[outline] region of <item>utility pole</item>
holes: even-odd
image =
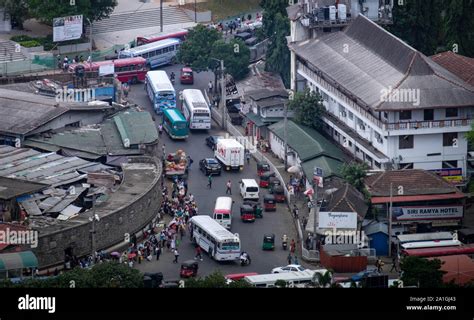
[[[89,218],[92,224],[91,235],[91,241],[92,257],[95,258],[95,254],[96,250],[95,245],[95,234],[96,230],[95,226],[96,220],[96,211],[95,204],[96,200],[96,196],[94,193],[92,201],[92,216],[93,217]]]
[[[163,0],[160,0],[160,32],[163,32]]]
[[[284,104],[284,155],[285,159],[284,157],[285,172],[288,168],[288,116],[287,118],[288,110],[288,104],[286,101]]]
[[[224,60],[220,60],[221,74],[221,97],[222,113],[222,117],[223,121],[222,122],[222,128],[226,130],[227,125],[226,124],[227,120],[226,113],[227,115],[226,104],[226,93],[224,65]]]
[[[195,23],[197,23],[197,0],[194,0],[194,7],[195,19]]]
[[[90,40],[89,57],[89,64],[90,72],[92,72],[92,44],[93,46],[92,38],[92,34],[93,28],[91,20],[88,18],[86,18],[90,26],[89,35]]]
[[[389,239],[388,244],[388,251],[390,258],[392,254],[392,248],[391,244],[392,240],[392,202],[393,204],[392,197],[392,183],[390,183],[390,196],[389,211],[389,215],[388,235]]]

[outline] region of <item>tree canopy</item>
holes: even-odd
[[[227,280],[224,276],[220,271],[217,271],[205,277],[195,278],[191,278],[185,281],[185,288],[248,288],[252,285],[242,280],[232,282],[227,284]]]
[[[289,101],[288,106],[289,110],[293,110],[295,114],[295,121],[300,124],[308,126],[316,129],[320,129],[322,125],[321,115],[323,111],[322,98],[316,92],[312,91],[307,87],[303,92],[299,92],[295,93],[294,97]]]
[[[350,184],[358,190],[363,193],[365,193],[365,187],[364,180],[367,175],[368,165],[365,163],[358,163],[354,162],[347,164],[347,163],[342,166],[341,172],[344,179]]]
[[[235,80],[239,80],[243,78],[248,74],[249,70],[250,51],[243,41],[239,39],[234,39],[227,43],[222,39],[215,42],[212,47],[211,53],[211,57],[221,60],[224,60],[225,68],[226,72],[232,75]]]
[[[402,275],[401,279],[404,283],[404,286],[418,286],[421,288],[438,288],[443,286],[443,276],[445,272],[441,270],[442,262],[437,259],[429,260],[424,258],[416,257],[406,257],[401,260],[401,265]]]

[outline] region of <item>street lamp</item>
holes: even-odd
[[[89,18],[86,18],[90,26],[89,35],[90,44],[89,53],[89,61],[90,67],[89,65],[91,72],[92,70],[92,27],[93,29],[92,23]]]

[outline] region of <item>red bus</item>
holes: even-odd
[[[99,71],[100,66],[112,64],[114,65],[114,72],[117,76],[118,80],[122,82],[129,82],[136,83],[139,81],[143,82],[145,79],[147,71],[146,64],[146,59],[139,57],[133,57],[135,58],[130,58],[111,60],[99,61],[90,63],[84,62],[85,63],[71,64],[69,67],[69,72],[74,72],[75,68],[80,65],[84,66],[85,71]]]
[[[444,247],[427,248],[413,249],[406,249],[401,251],[401,254],[405,256],[431,257],[444,256],[454,255],[467,254],[467,255],[474,254],[474,243],[469,245],[458,246]]]
[[[184,41],[189,31],[184,29],[180,30],[178,30],[173,32],[165,33],[161,33],[145,36],[143,36],[137,37],[136,42],[136,46],[140,46],[146,44],[154,42],[171,38],[177,38],[181,40],[182,41]]]

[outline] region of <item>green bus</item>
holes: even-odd
[[[168,109],[163,109],[163,119],[162,124],[164,129],[172,139],[186,139],[189,134],[188,122],[183,115],[178,109],[174,108]]]

